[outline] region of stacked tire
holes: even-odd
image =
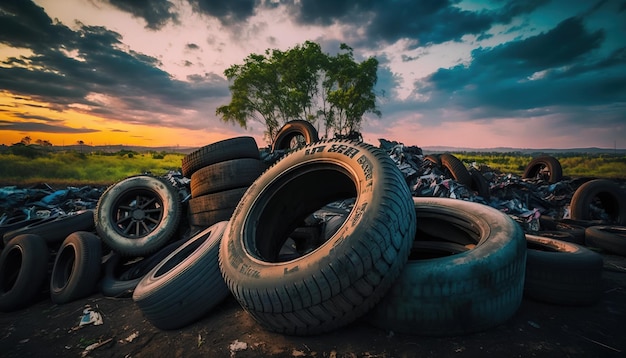
[[[200,229],[209,227],[221,221],[228,221],[239,201],[249,187],[267,167],[264,162],[260,160],[259,149],[253,137],[236,137],[213,143],[200,148],[184,157],[182,161],[182,174],[190,179],[191,198],[189,202],[189,222],[191,226]]]

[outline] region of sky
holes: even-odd
[[[583,147],[626,148],[626,0],[491,0],[142,0],[1,0],[0,5],[0,144],[12,145],[28,135],[33,141],[44,140],[58,146],[82,142],[93,145],[124,145],[198,147],[236,136],[253,136],[260,148],[267,145],[261,123],[250,121],[246,129],[223,121],[215,115],[215,109],[230,102],[229,83],[223,71],[234,64],[241,64],[248,55],[271,49],[287,50],[310,40],[320,44],[324,53],[336,54],[342,42],[351,47],[358,62],[374,56],[378,61],[377,104],[383,116],[365,115],[361,131],[365,141],[377,145],[379,137],[418,147],[447,146],[470,148],[579,148]]]

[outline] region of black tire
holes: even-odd
[[[570,205],[571,218],[575,220],[591,220],[598,219],[605,220],[606,224],[626,225],[626,194],[614,181],[606,179],[594,179],[583,184],[573,193]],[[608,217],[604,218],[597,218],[592,211],[592,205],[596,207],[602,208]]]
[[[622,226],[607,225],[605,226],[592,226],[587,228],[585,232],[586,240],[586,245],[592,247],[599,248],[607,252],[616,254],[622,256],[626,256],[626,227]]]
[[[49,251],[46,242],[40,236],[32,234],[23,234],[15,237],[10,241],[2,251],[0,255],[0,311],[5,312],[17,310],[28,306],[33,302],[44,287],[48,272]]]
[[[117,253],[113,252],[104,265],[104,274],[102,279],[99,284],[100,291],[104,296],[111,297],[131,297],[134,290],[141,279],[161,261],[184,243],[184,240],[177,240],[167,245],[151,255],[140,259],[138,262],[134,258],[131,263],[126,263],[127,260]]]
[[[199,169],[219,162],[235,159],[246,158],[260,159],[260,154],[259,149],[255,140],[253,137],[244,136],[231,138],[213,143],[202,147],[182,158],[181,170],[184,177],[190,178],[193,173]]]
[[[191,175],[190,186],[192,198],[196,198],[200,196],[243,187],[247,187],[255,181],[267,167],[265,163],[259,159],[247,158],[242,158],[221,162],[201,168]]]
[[[84,210],[73,214],[61,215],[33,221],[29,224],[20,228],[7,232],[3,236],[3,240],[5,245],[13,238],[19,235],[26,234],[32,234],[41,236],[47,243],[53,246],[62,242],[67,236],[76,231],[91,231],[94,227],[94,210]]]
[[[531,160],[525,169],[522,178],[533,179],[542,179],[551,183],[555,183],[562,180],[562,168],[560,162],[555,157],[549,156],[541,156]]]
[[[228,289],[221,275],[218,262],[218,253],[226,222],[220,222],[198,233],[169,255],[147,273],[134,290],[133,299],[144,315],[155,327],[165,330],[177,329],[189,324],[201,318],[229,295]]]
[[[480,171],[472,167],[469,171],[471,182],[470,188],[475,192],[481,197],[486,200],[490,200],[490,188],[489,184],[487,180]]]
[[[600,255],[586,248],[576,244],[533,235],[525,235],[528,247],[524,293],[526,297],[534,300],[561,305],[591,305],[598,301],[602,294],[602,277],[603,261]]]
[[[23,214],[19,214],[21,215],[16,215],[12,216],[3,222],[0,226],[0,238],[2,239],[5,233],[16,230],[28,225],[34,224],[45,219],[42,218],[27,218],[27,216]],[[5,241],[0,239],[0,244],[0,248],[4,247]]]
[[[189,221],[190,225],[204,228],[221,221],[228,221],[233,213],[237,205],[246,192],[248,188],[244,187],[201,196],[189,200]]]
[[[500,325],[514,315],[522,302],[526,257],[526,244],[521,227],[504,213],[482,204],[447,198],[419,198],[414,199],[414,207],[418,221],[418,232],[415,237],[418,247],[418,251],[412,251],[409,261],[387,295],[374,308],[368,318],[373,325],[383,329],[415,335],[434,336],[456,336],[481,331]],[[438,221],[442,228],[457,227],[456,233],[462,233],[476,245],[472,249],[449,256],[425,259],[420,251],[420,222]],[[427,240],[438,239],[443,242],[451,241],[445,234],[437,238],[428,238]]]
[[[101,196],[96,207],[95,216],[95,226],[98,234],[104,243],[124,256],[140,256],[149,254],[164,246],[176,233],[180,222],[182,209],[178,194],[175,188],[164,179],[147,175],[139,175],[127,178],[107,188]]]
[[[53,268],[50,280],[50,296],[53,303],[60,304],[67,303],[90,295],[96,291],[100,274],[102,255],[102,244],[99,237],[89,232],[78,231],[71,234],[64,240],[56,254]]]
[[[385,152],[368,144],[342,140],[327,140],[312,144],[288,154],[262,174],[249,189],[240,202],[228,224],[220,249],[220,268],[231,291],[244,309],[267,330],[293,335],[306,335],[326,332],[347,324],[365,314],[387,291],[408,259],[408,254],[415,232],[415,214],[409,189],[399,169]],[[308,253],[287,261],[280,261],[278,254],[291,233],[311,214],[329,203],[348,198],[357,198],[345,221],[329,239]]]
[[[450,177],[459,183],[467,187],[471,187],[472,181],[470,174],[468,170],[465,166],[458,158],[453,155],[448,153],[440,154],[441,165]]]
[[[274,141],[273,140],[271,151],[273,152],[277,150],[293,150],[318,141],[318,133],[314,126],[309,122],[305,120],[292,120],[283,125],[279,130]]]

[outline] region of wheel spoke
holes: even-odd
[[[130,231],[132,227],[133,223],[132,220],[124,229],[123,233],[126,234],[128,234]]]
[[[149,216],[144,219],[151,221],[149,222],[151,222],[155,224],[158,224],[159,222],[159,220],[155,219],[152,217]]]
[[[132,206],[120,205],[118,208],[118,210],[122,210],[131,211],[134,209]]]
[[[147,201],[140,205],[139,206],[140,209],[144,209],[147,206],[156,201],[156,198],[152,198],[148,200]]]
[[[146,233],[149,233],[151,231],[146,224],[145,221],[141,221],[141,225],[142,225]]]
[[[131,220],[131,216],[125,216],[116,221],[117,226],[118,225],[125,221],[129,220],[130,218]]]
[[[136,222],[135,225],[136,229],[135,232],[135,236],[139,236],[140,234],[140,222]]]
[[[146,213],[161,213],[163,211],[162,208],[155,208],[153,209],[147,209],[143,211]]]

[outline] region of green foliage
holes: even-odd
[[[575,177],[621,178],[626,178],[626,155],[620,154],[598,154],[564,153],[552,155],[560,162],[564,176]],[[453,154],[468,166],[474,163],[478,166],[485,165],[502,173],[521,176],[527,166],[533,158],[540,154],[503,153],[463,152]]]
[[[4,183],[21,184],[44,182],[51,183],[58,182],[78,184],[111,184],[132,175],[150,172],[156,175],[162,175],[171,170],[179,170],[184,155],[177,153],[161,153],[162,158],[156,159],[151,156],[145,156],[135,152],[126,151],[123,153],[119,152],[114,155],[94,154],[88,154],[69,151],[65,152],[52,152],[33,158],[27,158],[10,153],[0,155],[0,181]]]
[[[320,120],[324,126],[327,138],[330,130],[340,135],[360,130],[363,115],[368,112],[381,116],[376,104],[376,97],[373,89],[377,81],[378,60],[370,58],[360,63],[355,62],[352,49],[343,43],[340,48],[343,51],[334,56],[322,53],[320,45],[307,40],[303,45],[298,45],[286,51],[266,49],[265,54],[251,54],[244,60],[244,64],[234,64],[223,72],[231,82],[231,103],[216,108],[216,113],[223,121],[238,124],[245,128],[249,119],[257,120],[266,127],[266,137],[269,142],[273,141],[280,127],[290,120],[299,119],[307,120],[314,124]]]

